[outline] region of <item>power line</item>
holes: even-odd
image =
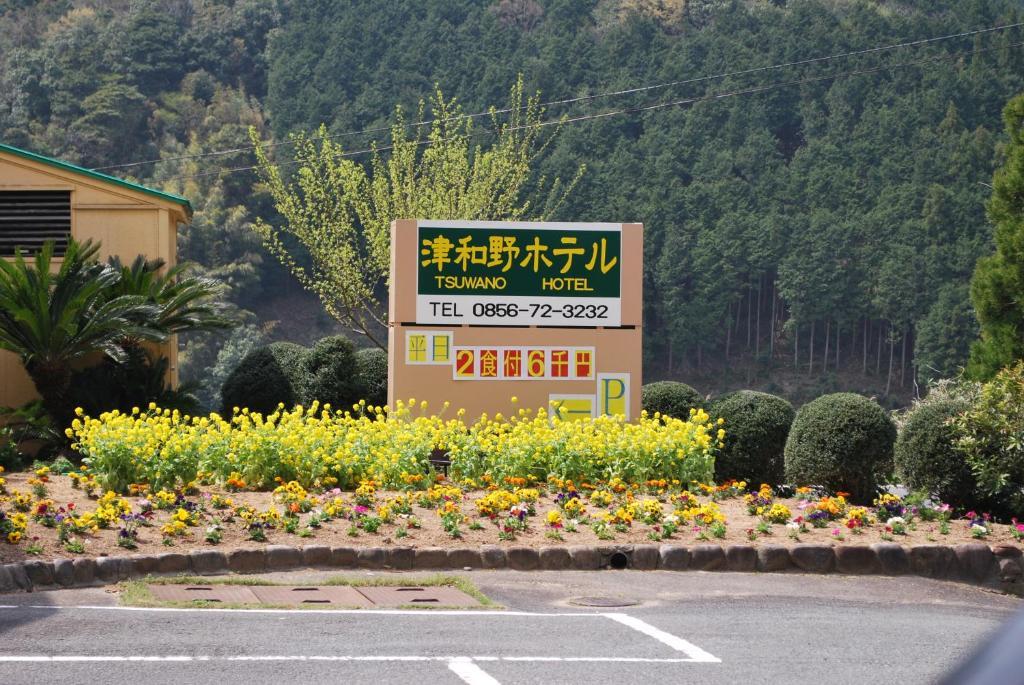
[[[764,66],[686,79],[543,102],[538,105],[546,108],[585,102],[607,97],[616,97],[672,87],[728,78],[798,66],[803,66],[842,58],[858,56],[903,48],[912,47],[1010,29],[1024,26],[1024,22],[1014,23],[888,45]],[[119,164],[93,168],[98,171],[126,168],[162,162],[230,155],[254,150],[254,145],[240,147]],[[390,125],[326,135],[328,139],[347,137],[389,131]],[[511,112],[515,108],[503,108],[449,117],[446,121],[469,119]],[[405,128],[436,123],[437,118],[407,123]],[[266,149],[294,144],[291,140],[265,144]]]
[[[541,122],[537,125],[543,127],[606,118],[619,115],[639,113],[672,107],[720,100],[738,96],[761,93],[788,87],[915,66],[985,53],[1000,49],[1000,47],[990,47],[963,53],[939,56],[890,65],[884,65],[820,76],[803,78],[722,92],[704,96],[688,98],[567,118],[553,119]],[[251,165],[195,174],[157,179],[158,183],[199,178],[208,176],[256,170],[259,165]],[[369,153],[394,149],[394,144],[340,153],[336,157],[352,157]],[[278,167],[290,166],[300,163],[296,160],[279,164]],[[1024,41],[1004,46],[1008,49],[1024,45]],[[415,145],[426,145],[432,142],[428,140],[416,141]],[[506,130],[520,130],[528,126],[518,126]],[[489,128],[483,132],[492,132]]]

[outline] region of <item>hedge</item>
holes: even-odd
[[[784,451],[790,428],[796,414],[791,404],[781,397],[757,391],[742,390],[723,397],[714,403],[710,411],[713,418],[723,417],[726,434],[723,447],[716,458],[715,471],[716,482],[722,482],[728,479],[745,480],[755,488],[761,483],[777,485],[784,481]]]
[[[786,479],[793,483],[824,486],[832,490],[849,492],[855,502],[869,502],[876,495],[878,483],[891,469],[896,430],[890,416],[874,401],[853,393],[837,393],[822,396],[805,405],[797,412],[786,443],[784,458]]]
[[[642,390],[642,407],[650,414],[659,413],[684,420],[688,418],[690,408],[701,406],[704,402],[703,396],[690,386],[680,382],[670,381],[662,381],[643,385]]]

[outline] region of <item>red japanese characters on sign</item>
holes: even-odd
[[[568,380],[593,379],[594,348],[574,348],[476,347],[463,347],[455,346],[454,353],[453,379],[460,380]],[[525,368],[522,362],[524,356],[528,360]]]

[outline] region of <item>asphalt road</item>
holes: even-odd
[[[93,682],[202,683],[373,682],[380,683],[644,683],[928,683],[956,664],[1022,607],[1019,600],[956,584],[908,578],[649,572],[474,572],[464,574],[506,609],[502,611],[300,611],[155,610],[118,607],[116,595],[97,589],[0,596],[0,683],[82,683]],[[583,596],[639,601],[634,607],[585,608],[570,601]],[[315,581],[326,573],[278,574],[286,581]]]

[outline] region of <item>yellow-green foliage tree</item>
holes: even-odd
[[[543,220],[551,216],[577,184],[584,170],[580,165],[571,181],[532,179],[533,162],[544,152],[554,136],[541,137],[542,129],[557,122],[544,121],[538,96],[524,98],[521,78],[511,89],[508,107],[490,112],[491,128],[478,131],[455,100],[447,100],[438,88],[431,104],[431,121],[424,121],[421,101],[417,123],[407,125],[398,107],[388,146],[374,147],[370,163],[362,164],[321,126],[315,135],[299,134],[292,136],[295,171],[288,175],[268,156],[268,146],[252,131],[261,180],[271,194],[281,222],[258,219],[253,225],[267,247],[307,289],[318,295],[329,314],[383,348],[386,323],[382,301],[389,273],[391,220],[406,218],[485,220]],[[471,142],[479,133],[487,144]],[[526,196],[528,185],[536,201]]]

